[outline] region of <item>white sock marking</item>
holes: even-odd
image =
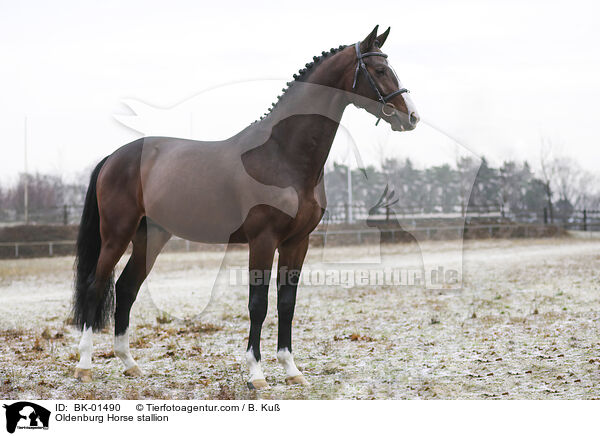
[[[277,357],[279,362],[283,367],[288,377],[292,377],[297,376],[302,374],[297,368],[294,362],[294,358],[288,348],[283,348],[277,352]]]
[[[251,346],[245,355],[250,374],[249,382],[256,380],[262,379],[264,380],[265,378],[261,367],[260,362],[256,361],[252,348]]]
[[[84,326],[82,334],[78,349],[79,349],[80,359],[79,363],[75,366],[78,368],[85,369],[91,369],[92,364],[93,332],[91,327],[86,328],[85,324]]]
[[[129,339],[128,328],[122,335],[115,336],[114,341],[114,349],[115,355],[121,359],[127,370],[137,365],[131,354],[129,346]]]

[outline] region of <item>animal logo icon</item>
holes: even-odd
[[[22,401],[8,405],[4,405],[6,417],[6,428],[9,433],[14,433],[17,428],[22,429],[48,429],[51,412],[43,407],[31,402]]]

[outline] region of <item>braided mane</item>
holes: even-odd
[[[326,58],[335,54],[349,46],[347,45],[341,45],[336,48],[332,48],[328,51],[322,51],[321,56],[313,56],[313,61],[305,64],[305,68],[300,69],[297,73],[293,75],[293,81],[287,82],[286,87],[282,89],[282,94],[276,97],[278,98],[259,119],[253,122],[255,123],[267,117],[277,105],[286,93],[295,82],[302,82],[306,80],[314,69],[316,67]]]

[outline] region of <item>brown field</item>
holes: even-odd
[[[78,333],[68,325],[73,257],[0,261],[0,397],[4,399],[127,399],[150,398],[189,399],[416,399],[486,399],[585,399],[600,397],[600,238],[565,237],[545,239],[471,240],[464,243],[463,289],[428,290],[418,286],[303,286],[299,291],[294,327],[295,360],[311,384],[307,387],[286,387],[283,371],[276,362],[276,295],[272,288],[262,341],[263,369],[272,388],[261,392],[249,391],[245,383],[246,371],[243,357],[248,328],[247,291],[242,285],[223,292],[209,312],[199,319],[193,319],[206,305],[208,294],[204,288],[220,266],[220,254],[213,252],[163,254],[132,311],[132,353],[146,375],[135,380],[122,375],[122,364],[112,355],[112,338],[108,330],[94,337],[94,381],[84,385],[71,377],[77,358]],[[419,258],[408,244],[385,245],[385,261],[391,265],[418,266]],[[372,246],[332,247],[329,258],[359,259],[369,253]],[[447,242],[424,242],[420,248],[441,257],[453,255]],[[307,265],[314,270],[324,266],[317,250],[310,251]],[[231,252],[230,265],[245,265],[245,251]]]

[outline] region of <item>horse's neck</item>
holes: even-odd
[[[348,103],[345,93],[336,88],[315,83],[295,83],[293,88],[289,91],[290,95],[284,97],[270,115],[272,126],[272,136],[277,142],[281,154],[290,166],[299,171],[309,179],[318,178],[322,171],[327,159],[344,111]]]

